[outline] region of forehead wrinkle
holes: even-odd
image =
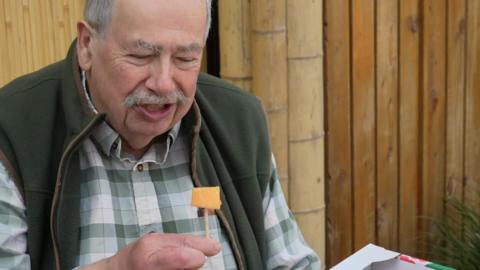
[[[158,55],[159,54],[163,51],[163,48],[160,46],[154,45],[148,42],[141,39],[139,40],[137,40],[137,47],[142,49],[146,49],[152,51],[153,53]]]

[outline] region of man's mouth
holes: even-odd
[[[156,122],[162,120],[173,112],[175,104],[169,103],[161,105],[159,104],[137,104],[134,108],[134,110],[138,112],[144,120],[151,122]]]
[[[146,110],[152,112],[158,111],[162,111],[167,109],[172,105],[170,104],[165,104],[161,105],[157,104],[140,104],[136,106],[140,106]]]

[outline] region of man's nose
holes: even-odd
[[[160,94],[170,92],[176,90],[177,86],[173,77],[173,66],[169,59],[157,59],[157,61],[152,61],[149,72],[149,76],[146,81],[145,85],[148,89]]]

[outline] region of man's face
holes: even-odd
[[[192,0],[173,1],[169,0],[115,0],[111,20],[103,36],[94,33],[87,26],[79,24],[79,64],[86,71],[91,98],[98,111],[106,113],[108,122],[122,137],[127,144],[125,148],[135,151],[144,151],[153,138],[168,131],[187,113],[192,104],[194,98],[204,43],[206,20],[206,1]],[[181,103],[177,100],[179,93],[186,97]],[[166,101],[158,101],[157,98],[169,95]],[[128,96],[128,106],[124,103]]]

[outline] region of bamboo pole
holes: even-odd
[[[289,182],[290,206],[307,241],[320,256],[322,261],[325,262],[325,203],[324,196],[325,190],[324,157],[325,153],[324,148],[323,111],[324,104],[323,89],[322,29],[317,26],[322,22],[322,0],[287,0],[288,42],[288,86],[289,122],[289,163],[290,173]]]
[[[251,90],[251,84],[250,41],[250,26],[249,1],[245,0],[223,0],[218,2],[219,16],[220,61],[220,74],[223,79],[230,81],[245,90]]]
[[[287,88],[287,59],[286,36],[285,0],[258,0],[250,2],[251,28],[251,49],[252,71],[252,92],[256,95],[260,97],[264,104],[269,122],[269,126],[273,151],[276,157],[278,168],[278,174],[283,188],[288,199],[288,150],[286,146],[288,145],[288,123]]]

